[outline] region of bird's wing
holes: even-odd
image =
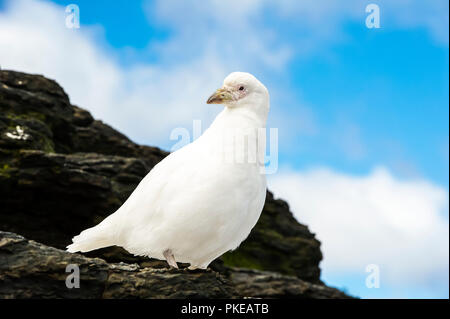
[[[117,230],[118,234],[125,232],[123,235],[127,236],[126,232],[138,229],[147,225],[158,225],[160,218],[165,218],[161,214],[163,205],[167,205],[167,192],[172,191],[177,192],[174,187],[179,190],[185,189],[189,193],[188,183],[190,178],[196,176],[201,167],[202,156],[197,150],[195,143],[191,143],[180,149],[170,154],[160,162],[146,175],[120,209],[103,221],[106,223],[114,223],[118,228]],[[173,200],[180,195],[176,193],[171,195]]]
[[[81,251],[87,251],[113,245],[124,245],[130,233],[134,229],[138,229],[147,222],[152,220],[154,213],[158,211],[160,195],[168,181],[171,181],[171,175],[177,175],[180,167],[184,162],[188,161],[185,154],[190,155],[188,146],[185,150],[181,149],[178,151],[170,154],[153,168],[144,178],[126,201],[117,211],[106,218],[99,224],[91,228],[85,230],[73,238],[73,244],[68,246],[68,250],[72,252]]]

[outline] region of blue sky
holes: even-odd
[[[303,1],[249,1],[212,2],[202,5],[196,2],[156,1],[36,1],[0,2],[0,27],[5,33],[0,33],[0,60],[2,67],[45,74],[63,85],[74,103],[86,108],[136,141],[169,149],[175,142],[169,138],[172,128],[180,126],[192,129],[192,119],[200,119],[205,127],[220,109],[204,105],[204,100],[229,72],[238,70],[252,72],[268,87],[271,94],[271,113],[268,126],[279,129],[279,174],[269,178],[269,186],[279,195],[288,200],[297,218],[310,226],[322,242],[324,251],[323,278],[329,284],[346,288],[348,292],[364,297],[443,297],[448,298],[449,94],[448,1]],[[380,289],[365,288],[365,256],[356,262],[353,253],[366,256],[362,246],[352,250],[344,257],[334,252],[359,241],[374,250],[373,260],[386,275]],[[314,192],[312,198],[324,198],[342,218],[330,225],[329,207],[307,202],[300,192],[292,192],[295,187]],[[81,28],[76,30],[64,27],[64,7],[72,3],[79,5]],[[384,234],[399,251],[394,256],[369,236],[364,222],[373,217],[373,235]],[[369,29],[365,25],[367,3],[379,4],[381,29]],[[342,198],[354,198],[354,193],[335,196],[341,189],[318,187],[320,180],[331,185],[345,185],[361,194],[354,205],[346,205]],[[343,235],[337,222],[356,223]],[[32,44],[34,50],[45,52],[40,58],[31,57],[28,48]],[[392,214],[404,209],[396,218],[403,218],[401,224],[392,224]],[[431,257],[425,257],[430,247],[447,246],[447,252],[433,248]],[[416,229],[413,219],[429,226]],[[13,41],[5,32],[20,35]],[[410,251],[407,242],[420,248]],[[430,259],[430,264],[419,262],[421,258]],[[417,259],[412,268],[407,261]]]

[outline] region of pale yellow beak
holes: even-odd
[[[217,90],[216,91],[216,92],[209,97],[207,101],[207,104],[221,104],[232,101],[233,100],[233,96],[231,92],[227,89],[225,88],[221,88]]]

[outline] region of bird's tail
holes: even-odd
[[[97,249],[114,245],[112,238],[112,233],[110,229],[101,223],[101,224],[83,231],[72,239],[73,243],[67,246],[67,252],[86,252]]]

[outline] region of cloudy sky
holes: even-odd
[[[42,74],[58,81],[70,96],[72,103],[88,109],[98,118],[111,124],[137,142],[169,149],[177,142],[169,137],[174,128],[182,127],[192,131],[193,120],[199,120],[206,128],[222,106],[205,105],[205,100],[217,88],[228,73],[239,70],[253,73],[267,86],[271,94],[271,111],[268,127],[278,128],[278,172],[269,177],[269,186],[277,196],[287,199],[297,219],[308,225],[321,241],[324,257],[321,267],[323,281],[361,297],[392,298],[448,298],[449,202],[449,35],[448,0],[351,1],[345,0],[270,1],[243,0],[235,1],[74,1],[0,0],[0,64],[2,68]],[[80,8],[80,29],[67,29],[65,7],[73,2]],[[370,2],[380,7],[380,28],[366,28],[366,8]],[[367,288],[368,265],[379,267],[380,288]]]

